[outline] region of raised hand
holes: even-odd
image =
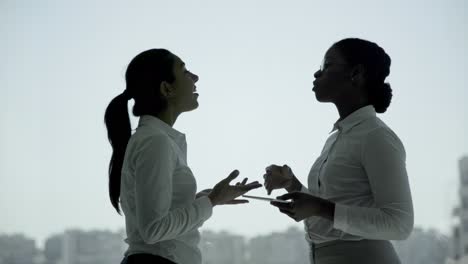
[[[227,204],[233,204],[248,203],[248,200],[236,199],[238,197],[254,189],[262,187],[262,185],[256,181],[247,184],[247,177],[241,182],[239,182],[235,185],[230,185],[231,181],[235,179],[239,174],[239,170],[233,170],[228,177],[222,180],[217,184],[215,185],[213,189],[208,196],[214,206],[218,205]]]
[[[287,165],[279,166],[274,164],[269,166],[264,170],[267,172],[263,175],[264,179],[264,185],[267,191],[269,196],[273,190],[278,189],[286,188],[290,186],[293,182],[295,176],[292,171]]]

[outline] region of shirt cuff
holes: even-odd
[[[213,212],[213,206],[210,199],[209,200],[208,196],[203,196],[195,200],[195,204],[200,210],[202,217],[203,220],[205,221],[211,217]]]
[[[334,222],[333,227],[344,232],[347,232],[348,226],[347,212],[348,208],[346,205],[338,204],[340,203],[335,203],[334,220]]]

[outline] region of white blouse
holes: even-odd
[[[336,203],[334,221],[318,217],[310,217],[304,221],[307,234],[306,238],[309,242],[320,243],[338,239],[343,240],[360,240],[364,239],[385,240],[403,240],[409,236],[413,228],[414,221],[412,200],[405,162],[406,156],[403,144],[394,132],[381,120],[377,117],[373,106],[366,106],[354,112],[343,120],[337,122],[320,155],[313,165],[308,177],[308,188],[302,187],[302,191],[327,199]]]
[[[122,170],[120,203],[125,216],[128,248],[125,255],[137,253],[148,253],[161,256],[179,264],[201,264],[201,255],[198,245],[200,238],[198,229],[212,214],[213,207],[208,197],[195,198],[197,188],[195,179],[187,163],[187,148],[185,136],[156,117],[145,115],[140,118],[138,126],[128,143]]]

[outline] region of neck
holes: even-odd
[[[180,114],[180,112],[176,111],[173,107],[169,105],[165,111],[161,112],[157,115],[158,118],[170,126],[173,127],[177,119]]]
[[[339,120],[343,120],[344,119],[351,114],[357,110],[371,104],[366,100],[362,100],[364,101],[349,102],[349,101],[345,103],[339,104],[341,103],[335,103],[335,105],[337,108],[340,118]]]

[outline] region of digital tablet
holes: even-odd
[[[246,195],[242,195],[242,197],[254,199],[265,201],[271,202],[272,201],[283,203],[290,203],[290,201],[276,199],[265,197],[254,196]]]

